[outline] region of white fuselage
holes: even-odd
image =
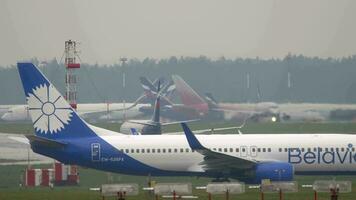
[[[291,121],[325,121],[330,119],[330,115],[332,111],[339,110],[347,110],[351,111],[356,110],[356,105],[352,104],[338,104],[316,103],[285,103],[283,104],[279,104],[279,109],[281,116],[285,115],[289,116]]]
[[[8,111],[10,108],[16,106],[14,105],[0,105],[0,117],[3,116],[7,111],[8,113]]]
[[[133,118],[143,114],[139,109],[144,106],[149,106],[149,104],[138,104],[134,107],[129,109],[130,110],[123,111],[124,107],[125,108],[131,107],[132,103],[126,103],[125,105],[122,103],[95,103],[91,104],[77,104],[77,112],[82,118],[87,119],[116,120],[120,120],[125,117],[129,118]],[[5,121],[26,121],[31,120],[28,110],[28,105],[15,105],[9,108],[8,108],[7,112],[2,115],[1,119]]]
[[[355,149],[351,145],[356,144],[356,135],[338,134],[257,134],[235,135],[198,135],[196,136],[203,146],[212,150],[228,155],[260,161],[275,161],[288,162],[294,165],[296,173],[300,173],[307,172],[311,173],[316,172],[356,172],[356,164]],[[134,159],[153,167],[164,170],[177,171],[200,172],[204,171],[199,163],[203,162],[203,156],[197,152],[192,152],[186,139],[185,135],[143,135],[137,136],[127,135],[99,136],[104,140]],[[296,148],[300,150],[292,150]]]

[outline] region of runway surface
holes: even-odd
[[[28,157],[30,161],[30,164],[42,164],[53,163],[53,159],[43,156],[33,152],[30,148],[30,145],[10,138],[14,137],[18,140],[27,141],[27,138],[20,134],[16,134],[0,133],[0,165],[24,165],[28,164]]]

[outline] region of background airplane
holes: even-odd
[[[161,96],[161,92],[165,92],[166,95],[167,90],[160,90],[160,81],[158,81],[157,90],[155,94],[156,98],[153,112],[152,117],[150,120],[130,120],[126,121],[122,124],[120,128],[120,132],[125,134],[140,135],[157,135],[162,134],[162,126],[189,122],[196,121],[196,120],[175,121],[171,122],[162,122],[160,118],[160,114],[161,102],[160,104]]]
[[[3,116],[7,111],[8,113],[8,110],[12,107],[17,106],[15,105],[0,105],[0,116]]]
[[[204,115],[204,114],[193,106],[185,104],[175,103],[173,102],[174,98],[174,94],[176,94],[177,88],[176,89],[176,84],[174,82],[170,82],[170,83],[164,86],[162,90],[161,105],[161,116],[164,118],[171,120],[180,120],[178,121],[201,119]],[[157,97],[157,87],[146,77],[140,77],[141,84],[144,90],[147,97],[152,99],[151,100],[151,101]]]
[[[265,102],[261,101],[262,97],[258,86],[257,95],[260,102],[256,103],[223,103],[216,100],[210,92],[205,95],[204,99],[187,84],[182,78],[177,75],[172,76],[173,81],[163,86],[162,90],[161,107],[161,116],[167,120],[180,121],[196,119],[207,120],[224,120],[243,121],[247,119],[257,122],[284,121],[302,121],[315,122],[331,120],[344,121],[354,120],[356,113],[356,105],[346,104],[322,104],[300,103],[293,103],[277,104],[273,102]],[[146,118],[153,113],[155,100],[157,96],[157,85],[158,79],[153,82],[144,77],[139,77],[144,93],[132,103],[115,103],[78,104],[78,112],[80,116],[92,122],[99,121],[119,121],[129,119]],[[6,121],[29,121],[28,109],[27,105],[4,105],[0,107],[1,120]],[[174,103],[176,94],[182,103]],[[160,78],[161,82],[164,79]]]
[[[272,102],[262,102],[255,104],[248,104],[226,103],[221,103],[217,102],[210,92],[206,95],[205,100],[179,76],[177,75],[173,75],[172,78],[176,86],[176,91],[184,105],[194,110],[199,113],[207,119],[219,119],[236,120],[243,121],[247,118],[251,119],[255,121],[277,121],[279,117],[278,105]]]

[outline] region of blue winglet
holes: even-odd
[[[205,149],[205,147],[201,145],[201,144],[190,129],[187,125],[186,123],[181,123],[181,125],[185,134],[190,147],[194,150],[198,150]]]
[[[130,128],[132,135],[139,135],[138,131],[134,128]]]

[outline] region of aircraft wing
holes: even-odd
[[[176,124],[185,123],[194,122],[199,120],[201,119],[193,119],[191,120],[178,121],[168,122],[166,122],[160,124],[164,126],[167,125],[172,125]]]
[[[8,138],[21,143],[25,144],[29,144],[29,141],[26,137],[22,136],[23,137],[17,136],[8,136]]]
[[[128,122],[137,124],[146,125],[152,126],[156,126],[156,124],[149,121],[143,120],[129,120]]]
[[[202,165],[204,170],[209,171],[217,171],[234,170],[234,171],[238,170],[249,169],[256,165],[257,161],[245,159],[240,158],[217,152],[212,151],[208,149],[205,149],[201,150],[195,150],[197,151],[203,155],[204,155],[204,161],[199,164]]]
[[[50,139],[45,138],[36,136],[34,135],[25,135],[25,136],[29,141],[31,143],[37,143],[41,145],[55,148],[61,148],[67,144],[62,142],[61,142]]]
[[[197,130],[194,132],[199,133],[204,133],[208,132],[212,133],[216,131],[220,131],[231,130],[237,130],[237,133],[241,133],[239,131],[240,128],[242,128],[242,126],[236,126],[232,127],[229,127],[219,128],[203,129]]]
[[[207,134],[214,133],[216,131],[234,130],[236,130],[237,135],[238,134],[241,134],[240,129],[244,126],[234,126],[232,127],[215,128],[206,129],[202,129],[194,130],[195,133],[202,134]],[[164,133],[162,134],[169,135],[175,135],[185,133],[181,131],[179,132],[172,132]],[[181,122],[179,123],[186,123],[183,121]]]
[[[201,144],[185,123],[181,123],[182,126],[187,139],[189,144],[192,149],[198,152],[204,156],[204,161],[199,164],[202,165],[203,169],[207,171],[219,171],[217,172],[231,171],[231,170],[235,171],[247,169],[250,169],[255,166],[258,162],[258,161],[245,158],[241,158],[232,156],[225,154],[213,151],[207,148],[202,145]]]

